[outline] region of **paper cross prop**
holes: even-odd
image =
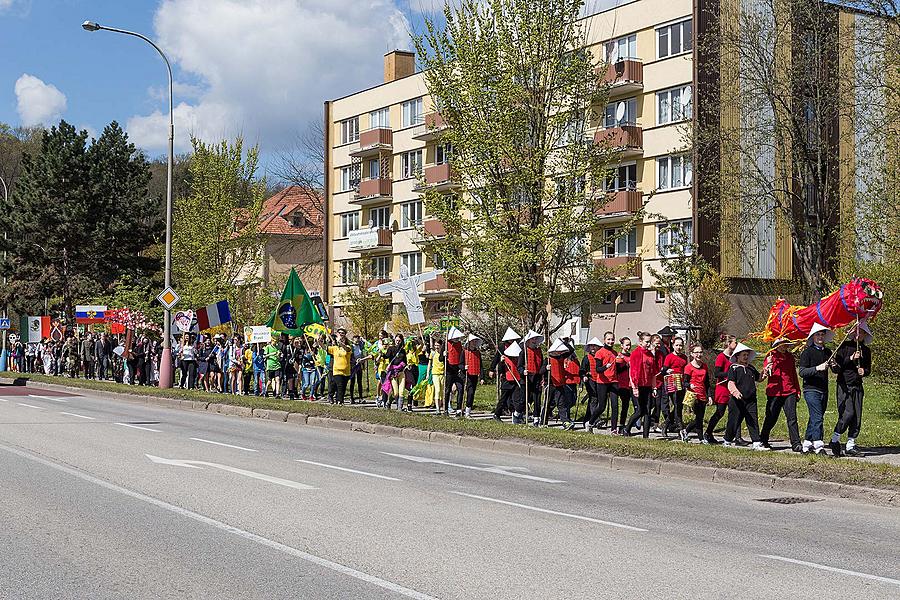
[[[407,312],[409,323],[414,326],[425,322],[424,312],[418,290],[419,284],[436,279],[445,270],[436,270],[416,275],[410,275],[407,265],[400,265],[400,279],[369,288],[369,292],[377,292],[383,296],[387,296],[394,292],[400,292]]]

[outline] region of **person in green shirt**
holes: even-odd
[[[274,388],[274,397],[280,397],[280,382],[281,374],[280,349],[275,338],[272,338],[269,343],[265,348],[264,354],[266,363],[266,368],[268,380],[265,396],[268,396],[270,386]]]

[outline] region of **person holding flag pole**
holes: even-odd
[[[543,365],[544,361],[540,346],[545,337],[530,329],[523,339],[524,348],[519,357],[517,368],[524,374],[525,405],[526,422],[528,418],[529,402],[533,409],[531,415],[535,426],[539,425],[539,420],[541,397],[541,379],[543,372]]]

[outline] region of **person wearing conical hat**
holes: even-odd
[[[728,390],[731,395],[728,406],[728,417],[723,446],[735,446],[735,434],[741,420],[746,422],[748,431],[751,438],[753,450],[769,450],[760,441],[758,426],[757,391],[756,383],[762,379],[761,373],[752,365],[757,353],[751,348],[739,342],[732,353],[732,362],[728,372]]]
[[[548,351],[549,388],[550,396],[547,412],[544,416],[545,425],[554,406],[557,408],[559,420],[563,423],[563,429],[570,429],[575,425],[570,416],[570,409],[575,403],[575,395],[580,372],[580,366],[574,356],[574,349],[561,339],[557,339]]]
[[[831,363],[831,353],[825,345],[833,339],[833,332],[828,328],[816,322],[808,333],[807,344],[798,361],[799,373],[802,380],[802,394],[808,410],[808,421],[800,452],[807,453],[811,451],[817,454],[825,454],[824,436],[824,415],[827,408],[829,392],[828,374]]]
[[[447,335],[447,348],[445,366],[445,377],[444,398],[445,414],[449,416],[450,406],[450,396],[454,389],[456,393],[456,406],[461,406],[463,394],[464,381],[463,376],[463,342],[465,335],[455,327],[451,327]]]
[[[471,333],[467,338],[464,351],[465,387],[466,402],[464,415],[466,419],[471,418],[471,413],[474,403],[474,397],[478,383],[484,383],[482,368],[482,357],[480,349],[481,342],[481,338]],[[456,408],[456,416],[462,415],[461,396],[458,396],[458,400]]]
[[[592,429],[593,420],[592,419],[593,413],[597,408],[597,384],[596,380],[597,374],[596,370],[597,366],[595,357],[595,353],[601,348],[603,344],[597,337],[593,337],[585,344],[585,348],[584,356],[581,363],[581,374],[587,396],[587,407],[584,415],[582,419],[582,423],[585,430]]]
[[[513,419],[513,424],[522,424],[526,421],[524,412],[525,406],[523,384],[523,376],[518,367],[518,358],[522,351],[518,342],[512,340],[504,350],[502,361],[503,365],[500,398],[494,413],[494,418],[500,421],[500,414],[498,414],[502,407],[509,406]]]
[[[533,425],[539,425],[539,416],[541,412],[541,402],[543,378],[546,371],[546,366],[541,347],[545,337],[530,329],[523,339],[523,352],[519,355],[518,368],[523,374],[528,396],[524,402],[532,404]]]
[[[760,435],[761,443],[769,448],[769,435],[777,422],[781,412],[784,411],[791,447],[794,452],[801,452],[802,448],[797,419],[796,407],[800,391],[800,384],[797,374],[796,361],[792,353],[793,342],[786,338],[780,338],[773,341],[771,349],[763,361],[763,376],[767,377],[766,394],[767,400],[764,421]]]
[[[509,326],[497,347],[488,370],[488,377],[492,379],[497,376],[501,382],[504,380],[505,372],[505,361],[503,361],[504,351],[514,342],[518,343],[522,337]],[[494,414],[494,420],[500,420],[504,411],[512,412],[512,406],[501,405],[498,396],[498,402]]]
[[[832,369],[837,375],[837,393],[840,418],[834,429],[830,445],[831,450],[835,456],[842,456],[840,440],[845,430],[848,434],[845,453],[850,456],[858,456],[859,452],[856,448],[856,440],[861,428],[862,406],[864,394],[863,381],[871,372],[871,350],[869,346],[873,337],[870,329],[865,321],[859,321],[850,331],[848,336],[835,352]]]

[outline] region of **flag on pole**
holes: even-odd
[[[300,336],[304,334],[304,326],[313,323],[322,323],[321,316],[314,306],[304,286],[293,268],[292,268],[279,303],[267,323],[269,327],[277,331],[287,333],[293,336]]]
[[[20,317],[20,335],[23,342],[30,343],[40,342],[42,339],[50,337],[50,316],[23,316]]]
[[[223,300],[207,306],[198,310],[196,314],[197,325],[200,331],[204,331],[209,329],[231,321],[230,307],[227,300]]]
[[[75,317],[76,323],[82,324],[103,323],[106,319],[107,306],[103,305],[77,305],[75,308]]]

